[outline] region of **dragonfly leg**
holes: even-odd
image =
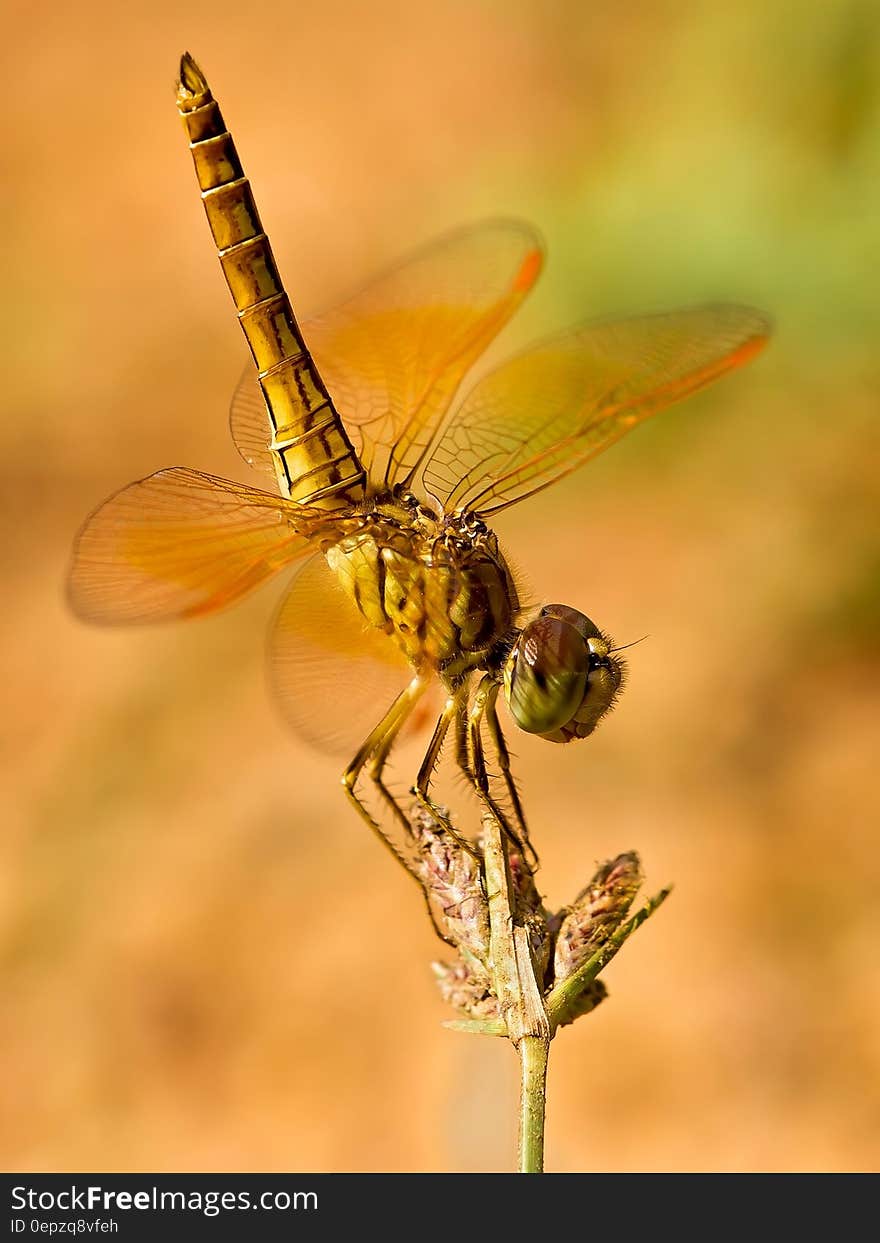
[[[407,837],[412,835],[411,824],[402,807],[384,780],[384,772],[390,752],[396,737],[396,732],[389,734],[370,759],[367,771],[379,794]]]
[[[420,881],[412,864],[386,835],[357,792],[358,781],[365,767],[372,761],[369,771],[371,777],[402,818],[408,832],[411,832],[408,822],[394,801],[393,796],[381,782],[382,769],[395,739],[429,684],[429,680],[417,674],[395,700],[385,715],[372,730],[342,775],[342,783],[349,799],[361,817],[383,844],[417,881]]]
[[[498,682],[487,674],[480,682],[468,715],[466,751],[468,762],[464,770],[474,785],[478,796],[491,812],[505,834],[525,859],[527,853],[535,854],[529,845],[526,827],[521,815],[521,807],[518,795],[515,791],[509,765],[509,754],[502,737],[502,749],[499,753],[499,761],[508,791],[513,788],[513,806],[522,834],[518,835],[511,826],[505,813],[492,794],[485,759],[481,729],[483,720],[494,714],[494,707],[499,688]],[[497,747],[495,734],[490,724],[490,732]],[[500,726],[496,718],[497,734],[501,736]]]
[[[463,685],[450,695],[439,718],[424,758],[421,764],[413,792],[420,802],[442,826],[458,847],[472,856],[477,862],[481,862],[481,857],[476,848],[453,828],[448,818],[429,795],[431,779],[436,768],[446,736],[452,723],[461,719],[466,698],[466,686]]]
[[[350,799],[358,812],[382,843],[415,879],[422,893],[430,920],[438,937],[451,946],[456,947],[456,941],[440,926],[428,891],[414,866],[385,834],[356,792],[358,777],[365,767],[383,799],[390,807],[407,835],[412,835],[411,825],[404,812],[383,780],[383,771],[395,739],[429,683],[416,677],[395,702],[387,714],[372,731],[343,775],[343,783]],[[448,823],[440,812],[434,812],[439,821],[448,829]],[[450,827],[449,832],[455,836]]]
[[[514,779],[510,762],[510,755],[498,716],[495,695],[487,702],[485,714],[486,724],[496,752],[504,781],[517,823],[522,842],[532,857],[533,866],[539,866],[539,858],[531,843],[521,799]]]

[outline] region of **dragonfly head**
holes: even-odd
[[[506,700],[516,723],[524,731],[538,734],[551,741],[564,742],[588,736],[613,705],[623,682],[624,664],[613,655],[611,642],[588,617],[567,605],[545,605],[538,617],[521,630],[504,665],[503,678]]]

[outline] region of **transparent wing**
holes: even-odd
[[[195,616],[223,608],[310,550],[305,528],[311,517],[309,510],[277,497],[193,470],[176,468],[161,471],[125,488],[107,500],[87,520],[77,538],[69,579],[69,597],[76,613],[88,621],[104,623],[143,623]],[[327,515],[318,513],[314,520],[326,523]],[[290,524],[295,520],[299,533]]]
[[[276,480],[276,473],[272,454],[269,447],[272,436],[272,426],[262,391],[259,386],[255,367],[252,361],[247,366],[241,376],[234,392],[230,408],[229,422],[232,438],[241,457],[252,467]]]
[[[531,226],[515,221],[490,221],[449,234],[418,251],[382,275],[341,306],[302,324],[303,335],[339,412],[356,441],[360,457],[375,483],[388,485],[405,480],[421,458],[464,375],[518,306],[540,273],[542,254],[540,239]],[[253,466],[275,473],[266,448],[271,430],[252,366],[248,368],[235,393],[230,416],[231,432],[242,456]]]
[[[465,507],[482,514],[494,513],[550,485],[613,443],[639,422],[751,358],[766,343],[770,324],[760,312],[740,306],[716,305],[639,318],[603,321],[568,331],[507,362],[475,385],[452,417],[424,469],[424,488],[449,510]]]
[[[287,592],[276,615],[270,639],[269,655],[271,680],[285,718],[300,737],[320,749],[350,759],[413,674],[407,661],[391,639],[382,632],[368,627],[340,587],[320,554],[302,567]]]

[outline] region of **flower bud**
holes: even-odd
[[[563,917],[557,935],[554,963],[554,978],[556,985],[573,975],[602,945],[624,919],[642,882],[640,861],[636,852],[627,852],[602,865]]]

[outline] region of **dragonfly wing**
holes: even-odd
[[[77,538],[69,580],[69,596],[75,612],[88,621],[103,623],[144,623],[200,615],[225,607],[310,550],[308,524],[328,519],[290,501],[193,470],[174,468],[159,472],[129,486],[112,496],[88,518]]]
[[[263,394],[258,382],[255,366],[251,361],[242,374],[232,397],[229,415],[230,432],[240,456],[252,467],[276,480],[276,471],[270,445],[273,429]]]
[[[303,326],[329,390],[336,396],[344,418],[360,430],[362,459],[375,483],[388,486],[407,480],[422,457],[464,376],[522,301],[540,273],[543,257],[540,239],[532,227],[517,221],[490,221],[454,232],[428,245],[380,277],[341,307]]]
[[[758,310],[732,305],[715,305],[644,317],[598,322],[568,331],[507,362],[474,386],[450,421],[424,470],[424,487],[450,510],[464,508],[491,515],[538,491],[582,465],[644,419],[693,392],[751,358],[766,343],[770,324]]]
[[[299,736],[318,749],[351,759],[360,745],[410,679],[413,671],[391,638],[379,630],[368,628],[320,554],[302,567],[287,592],[277,612],[270,640],[270,677],[285,718]]]
[[[253,362],[249,363],[239,379],[230,404],[229,419],[230,432],[234,443],[242,459],[252,468],[272,478],[277,488],[277,478],[274,457],[270,447],[273,435],[273,427]],[[360,458],[361,443],[360,429],[349,424],[347,428],[356,452]]]
[[[454,232],[423,248],[379,277],[341,306],[303,323],[302,331],[319,371],[359,449],[359,455],[375,484],[384,486],[405,480],[422,457],[466,372],[519,305],[541,271],[542,253],[539,236],[528,225],[513,221],[492,221]],[[274,474],[268,448],[271,430],[251,365],[239,385],[231,408],[231,431],[241,454],[250,464]]]

